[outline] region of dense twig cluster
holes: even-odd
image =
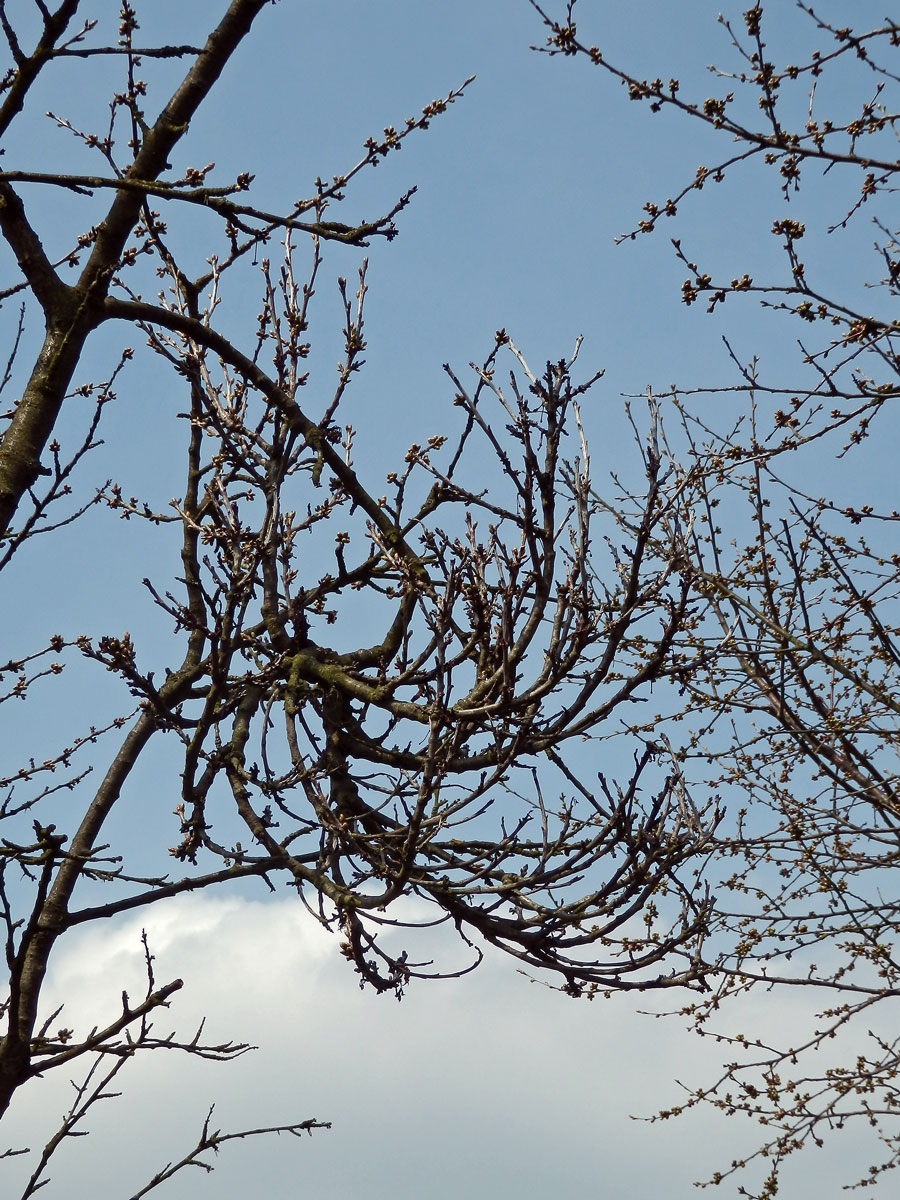
[[[703,1103],[763,1123],[767,1140],[714,1180],[763,1164],[754,1196],[775,1196],[784,1159],[854,1117],[869,1121],[886,1150],[862,1185],[897,1164],[900,1043],[877,1026],[878,1007],[900,994],[892,879],[898,856],[897,671],[900,664],[900,560],[890,539],[900,516],[880,492],[844,494],[840,474],[860,459],[900,390],[893,302],[900,286],[900,234],[876,206],[897,184],[896,26],[838,27],[801,3],[818,48],[780,68],[770,61],[764,5],[723,23],[734,65],[713,69],[718,93],[690,100],[678,80],[644,79],[580,39],[573,0],[558,19],[540,7],[550,55],[582,56],[655,112],[668,108],[729,139],[728,152],[697,168],[671,197],[650,202],[626,242],[674,217],[696,193],[758,163],[776,174],[771,229],[783,250],[786,275],[766,282],[743,261],[722,272],[674,239],[683,302],[716,314],[751,295],[802,328],[800,379],[768,381],[765,362],[728,347],[744,409],[725,431],[705,415],[700,386],[650,393],[646,428],[635,422],[642,484],[595,479],[578,406],[599,377],[578,380],[575,353],[535,371],[504,329],[471,375],[447,366],[448,407],[434,434],[398,451],[386,479],[357,449],[350,407],[366,348],[367,261],[339,284],[341,359],[328,394],[311,385],[313,305],[329,240],[356,247],[394,234],[408,191],[372,220],[331,221],[351,182],[443,112],[466,85],[367,142],[358,163],[275,212],[252,205],[252,173],[218,184],[212,162],[172,178],[168,160],[265,3],[233,0],[205,46],[137,47],[138,15],[124,2],[116,41],[63,0],[54,12],[39,2],[40,40],[28,53],[1,1],[0,18],[12,65],[0,84],[0,138],[27,106],[35,79],[59,60],[114,56],[124,77],[100,132],[53,115],[91,161],[81,173],[0,172],[0,230],[19,267],[0,299],[23,297],[0,387],[22,391],[0,418],[0,569],[13,572],[39,536],[78,538],[79,518],[103,508],[159,537],[179,536],[180,574],[144,585],[173,628],[180,659],[170,666],[130,619],[94,638],[65,626],[46,646],[16,648],[0,670],[4,713],[64,685],[72,660],[119,682],[131,715],[103,716],[40,756],[4,766],[0,780],[0,904],[11,982],[1,1005],[0,1110],[36,1075],[83,1060],[87,1074],[24,1194],[42,1186],[50,1158],[139,1050],[162,1048],[227,1060],[247,1047],[154,1035],[149,1019],[182,985],[156,985],[148,946],[146,996],[81,1033],[42,1013],[41,993],[56,944],[69,929],[242,879],[291,889],[317,921],[334,931],[361,984],[399,997],[413,978],[465,973],[494,945],[573,996],[632,990],[693,988],[678,1010],[733,1055],[713,1083],[692,1089],[660,1118]],[[98,444],[109,401],[127,385],[131,349],[96,384],[82,378],[93,334],[104,328],[136,331],[184,399],[166,443],[183,464],[183,490],[167,509],[152,506],[117,479],[77,496],[79,469]],[[163,802],[177,817],[154,874],[141,874],[102,840],[144,754],[163,736],[180,747],[179,772]],[[824,224],[835,241],[873,211],[880,273],[871,291],[837,295],[817,282],[816,213],[801,207],[820,176],[830,184],[843,172],[854,180],[852,201]],[[759,987],[816,990],[822,1011],[801,1041],[720,1031],[726,1001]],[[96,216],[58,260],[49,260],[23,197],[36,188],[90,201]],[[141,1195],[234,1137],[313,1130],[315,1121],[221,1135],[206,1120],[198,1145],[157,1174]],[[185,58],[186,76],[154,121],[141,64]],[[198,210],[210,219],[210,252],[199,275],[178,234],[178,214]],[[457,930],[466,959],[433,963],[422,929],[443,922]],[[83,436],[67,450],[57,436],[62,407],[80,399],[92,406]],[[260,297],[255,323],[234,330],[222,297],[254,288]],[[809,463],[832,449],[839,467],[826,496],[808,482]],[[832,94],[825,83],[855,67],[865,84]],[[595,759],[616,735],[628,741],[605,773]],[[32,314],[46,331],[26,368]]]
[[[34,79],[62,58],[120,55],[125,79],[103,132],[85,132],[59,113],[52,118],[103,164],[103,173],[0,172],[0,229],[22,272],[0,298],[23,294],[40,309],[47,335],[29,372],[18,357],[22,323],[4,378],[24,380],[0,441],[1,568],[39,534],[77,538],[78,518],[97,504],[161,534],[180,528],[180,577],[144,583],[175,628],[182,660],[169,667],[126,624],[92,639],[75,629],[9,663],[10,699],[26,700],[75,653],[119,679],[134,713],[92,726],[64,747],[7,770],[1,784],[0,902],[10,974],[0,1055],[0,1113],[23,1084],[55,1067],[92,1060],[73,1107],[39,1162],[30,1190],[41,1184],[51,1153],[80,1124],[126,1061],[145,1048],[172,1048],[207,1057],[231,1057],[245,1047],[153,1037],[147,1017],[182,985],[156,986],[147,949],[148,995],[86,1035],[39,1017],[43,983],[55,946],[68,929],[248,877],[293,889],[317,920],[335,931],[362,984],[400,996],[412,977],[465,973],[492,944],[533,970],[552,972],[567,992],[710,986],[704,945],[714,906],[693,865],[707,856],[722,814],[714,799],[696,804],[668,743],[633,739],[619,780],[598,772],[591,744],[674,670],[676,644],[692,620],[691,575],[685,574],[695,473],[680,474],[661,443],[655,407],[641,441],[645,481],[640,496],[605,499],[592,478],[578,401],[598,379],[575,380],[575,354],[534,372],[504,330],[468,383],[447,366],[452,397],[442,431],[405,449],[384,482],[357,468],[346,400],[365,353],[366,262],[354,289],[340,279],[343,351],[335,389],[324,400],[307,387],[312,302],[327,240],[362,246],[376,234],[391,238],[409,191],[377,219],[346,225],[325,219],[353,179],[446,109],[462,87],[367,145],[359,163],[277,214],[235,199],[252,188],[251,173],[214,187],[212,163],[170,181],[168,159],[265,2],[234,0],[206,45],[136,48],[136,11],[122,3],[118,43],[101,46],[93,22],[71,32],[80,4],[67,0],[53,13],[40,4],[43,32],[33,53],[24,51],[1,2],[0,20],[14,64],[3,84],[0,137],[26,104]],[[92,334],[122,324],[141,335],[185,399],[167,442],[184,460],[184,492],[161,512],[112,479],[73,508],[64,508],[81,460],[95,448],[106,405],[128,376],[129,348],[102,385],[81,381]],[[153,877],[138,876],[102,839],[147,747],[164,735],[181,743],[182,769],[159,794],[177,818],[171,850]],[[96,202],[99,217],[60,261],[50,262],[18,189],[27,184]],[[426,962],[383,932],[452,923],[469,955],[463,965]],[[223,247],[194,275],[174,224],[186,204],[207,214]],[[187,58],[186,77],[152,122],[143,59]],[[85,437],[68,458],[53,436],[63,405],[80,395],[95,405]],[[224,286],[260,290],[257,325],[235,333],[220,313]],[[153,1179],[147,1191],[230,1138],[207,1126],[195,1150]],[[294,242],[301,233],[309,255],[304,279]]]

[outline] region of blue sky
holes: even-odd
[[[453,414],[445,361],[461,373],[490,350],[495,330],[504,326],[534,365],[567,355],[581,333],[583,372],[607,369],[584,409],[596,475],[640,467],[623,418],[622,392],[732,381],[722,333],[745,355],[759,350],[772,373],[794,370],[793,331],[734,301],[720,321],[679,303],[684,271],[665,240],[669,230],[617,246],[614,237],[637,224],[645,201],[671,195],[722,148],[686,124],[629,103],[618,84],[584,64],[532,53],[545,33],[525,0],[432,4],[403,0],[339,0],[317,5],[281,1],[268,8],[195,124],[172,169],[216,163],[216,182],[253,171],[256,203],[273,209],[311,192],[313,178],[347,170],[365,141],[475,75],[463,99],[383,164],[359,178],[333,219],[351,222],[376,215],[414,184],[418,189],[395,242],[370,249],[366,368],[354,384],[345,417],[357,427],[359,471],[374,480],[402,460],[407,444],[444,431]],[[223,1125],[267,1123],[294,1114],[334,1120],[335,1129],[308,1142],[231,1147],[210,1180],[195,1172],[162,1195],[237,1198],[252,1185],[273,1199],[326,1190],[334,1199],[594,1195],[620,1200],[694,1196],[692,1182],[748,1148],[753,1132],[706,1115],[653,1127],[629,1122],[631,1112],[650,1113],[678,1095],[672,1077],[693,1077],[717,1057],[672,1022],[640,1018],[627,998],[583,1006],[524,981],[509,962],[491,960],[472,978],[417,988],[402,1004],[358,993],[352,972],[292,907],[249,894],[187,902],[146,917],[162,975],[183,973],[190,987],[171,1015],[187,1028],[192,1014],[210,1010],[217,1033],[259,1041],[261,1051],[228,1070],[165,1060],[137,1067],[126,1099],[97,1116],[92,1134],[61,1156],[56,1193],[119,1197],[186,1145],[216,1097]],[[55,632],[96,634],[128,628],[147,653],[165,656],[170,632],[139,583],[171,574],[174,544],[98,509],[85,518],[77,539],[27,549],[4,578],[5,604],[18,615],[0,659]],[[703,68],[728,57],[727,37],[715,21],[722,2],[603,4],[581,0],[583,34],[648,77],[677,75],[698,94],[714,90]],[[184,398],[147,357],[138,353],[101,430],[106,442],[84,465],[83,487],[115,476],[125,490],[163,509],[183,484],[169,435]],[[770,222],[783,206],[773,182],[747,175],[685,203],[672,231],[725,272],[781,270]],[[60,956],[51,986],[87,1019],[100,1007],[112,1011],[139,962],[139,921],[128,920],[77,938]],[[139,775],[113,830],[117,844],[151,866],[172,839],[178,768],[164,749]],[[90,688],[73,710],[71,690],[11,714],[11,739],[37,748],[79,726],[87,704],[96,723],[120,704],[107,679],[72,673],[72,689]],[[356,276],[360,251],[330,245],[319,278],[309,396],[328,395],[338,355],[336,275]],[[48,78],[35,104],[89,127],[102,125],[110,72],[77,64]],[[6,149],[6,166],[85,168],[84,154],[50,120],[23,121]],[[155,1],[137,7],[147,43],[199,39],[223,4]],[[20,1101],[3,1144],[40,1143],[65,1090],[49,1080]],[[25,190],[49,248],[63,251],[71,228],[92,223],[91,206]],[[839,1154],[830,1149],[789,1175],[792,1200],[823,1196]],[[748,1027],[804,1020],[804,1004],[760,995],[745,1007]],[[87,370],[103,378],[125,334],[116,329],[96,341]],[[156,111],[178,69],[148,63],[149,109]],[[827,268],[842,283],[848,253],[872,240],[864,229],[849,233]],[[209,223],[198,217],[178,236],[204,260]],[[786,0],[773,11],[787,40],[804,27]],[[718,398],[708,411],[722,421],[740,402]],[[89,8],[108,23],[118,6],[99,0]],[[864,1],[853,11],[878,18],[882,7]],[[7,337],[14,306],[0,312]],[[235,314],[254,299],[234,297]]]

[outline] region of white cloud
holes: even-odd
[[[180,975],[187,984],[156,1028],[189,1034],[205,1012],[209,1038],[251,1040],[261,1049],[229,1065],[197,1063],[172,1054],[150,1054],[122,1075],[125,1095],[98,1108],[88,1137],[70,1142],[60,1155],[47,1196],[90,1195],[98,1200],[129,1196],[158,1169],[193,1145],[210,1102],[217,1102],[216,1124],[224,1130],[314,1117],[334,1120],[334,1129],[299,1143],[291,1138],[235,1144],[222,1151],[212,1177],[192,1169],[159,1193],[169,1200],[234,1200],[260,1191],[270,1200],[323,1193],[335,1200],[517,1196],[517,1200],[582,1194],[625,1200],[695,1197],[692,1181],[748,1147],[753,1131],[704,1113],[652,1127],[628,1120],[631,1112],[648,1114],[676,1097],[672,1076],[700,1079],[722,1050],[683,1033],[676,1022],[639,1017],[626,997],[580,1004],[522,979],[505,960],[491,959],[469,978],[414,986],[403,1002],[360,992],[335,943],[293,900],[264,903],[200,896],[183,898],[116,925],[79,934],[62,950],[50,981],[50,995],[66,1001],[64,1020],[80,1029],[114,1016],[123,986],[136,998],[142,991],[141,927],[147,928],[159,983]],[[67,1082],[57,1077],[27,1088],[4,1126],[5,1144],[34,1144],[47,1137],[67,1100]],[[782,1008],[763,995],[746,1008],[748,1029],[802,1018],[803,997]],[[793,1200],[814,1196],[817,1176],[806,1164]],[[3,1193],[18,1196],[26,1164],[14,1159],[5,1171],[14,1184]]]

